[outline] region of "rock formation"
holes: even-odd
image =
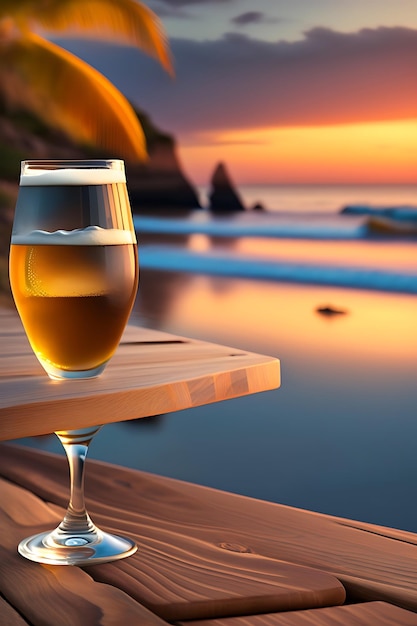
[[[197,193],[184,175],[176,155],[175,141],[171,136],[161,132],[154,126],[145,114],[137,112],[146,137],[149,159],[145,164],[126,163],[129,192],[133,211],[137,212],[162,208],[168,210],[181,208],[187,210],[200,208]],[[96,149],[75,144],[65,134],[48,127],[31,114],[21,112],[14,115],[0,115],[0,179],[18,183],[20,168],[20,161],[27,158],[40,159],[44,158],[67,159],[100,158],[102,154],[98,155]],[[109,155],[115,158],[119,155]]]
[[[257,202],[252,206],[252,210],[257,211],[264,211],[265,209],[264,205],[262,203],[258,202]]]
[[[99,158],[104,156],[95,149],[75,144],[66,135],[46,125],[30,113],[20,111],[15,113],[6,112],[0,103],[0,300],[6,294],[10,297],[8,274],[8,251],[20,171],[20,162],[25,159],[72,159]],[[143,114],[139,114],[148,144],[149,159],[147,163],[138,165],[126,163],[126,168],[129,192],[133,212],[154,211],[162,208],[167,212],[180,210],[187,212],[200,206],[197,193],[184,176],[175,153],[175,142],[173,138],[157,130]]]
[[[245,208],[241,200],[232,183],[228,173],[226,167],[223,163],[219,163],[216,168],[211,179],[211,188],[209,192],[209,210],[213,212],[220,213],[238,211],[243,211]]]
[[[347,310],[334,307],[330,305],[325,305],[327,306],[321,306],[316,308],[316,312],[324,316],[329,317],[330,317],[347,314]]]
[[[142,112],[137,112],[145,134],[149,158],[145,164],[126,164],[129,193],[133,210],[138,213],[151,210],[189,210],[201,208],[199,200],[196,192],[183,173],[176,152],[176,145],[173,137],[158,130],[151,122],[148,116]]]

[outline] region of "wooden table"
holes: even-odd
[[[49,379],[32,352],[16,312],[0,308],[0,441],[51,433],[57,430],[74,429],[161,414],[234,398],[276,388],[280,383],[280,365],[277,359],[227,347],[176,336],[153,330],[132,326],[127,327],[118,350],[102,375],[98,379],[55,381]]]
[[[24,560],[15,549],[21,537],[58,525],[68,501],[68,470],[65,458],[23,447],[0,444],[0,624],[6,626],[90,626],[162,626],[168,623],[184,626],[323,626],[340,625],[417,626],[417,539],[415,535],[285,507],[95,461],[88,461],[86,480],[87,506],[94,521],[102,528],[130,536],[140,545],[137,553],[123,561],[85,568],[42,565]],[[46,377],[26,343],[19,321],[13,312],[0,311],[0,440],[19,437],[167,412],[271,389],[279,385],[279,364],[277,359],[129,326],[119,351],[103,376],[95,381],[52,382]]]

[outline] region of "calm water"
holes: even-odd
[[[274,185],[248,185],[239,187],[238,191],[245,206],[249,208],[259,202],[269,211],[320,212],[333,213],[350,204],[361,204],[379,206],[417,205],[417,184],[401,185],[297,185]],[[207,203],[208,187],[198,187],[201,202],[204,207]]]
[[[268,189],[271,196],[247,197],[278,208],[278,200],[286,199],[271,222],[268,235],[255,232],[261,218],[223,220],[222,234],[211,232],[220,223],[201,212],[183,224],[150,225],[138,233],[141,244],[141,285],[133,317],[135,323],[277,356],[282,364],[282,387],[278,390],[151,419],[105,426],[91,445],[91,457],[281,503],[333,514],[417,531],[417,393],[416,380],[417,358],[417,248],[415,240],[369,237],[360,218],[346,224],[337,213],[347,203],[383,205],[417,204],[417,186],[405,188],[362,188],[292,189]],[[61,451],[54,437],[23,441],[29,445]],[[328,305],[345,312],[329,318],[317,312],[317,308]],[[157,237],[144,230],[160,229]],[[236,239],[236,228],[246,231]]]

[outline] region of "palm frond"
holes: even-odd
[[[31,103],[31,107],[45,120],[63,129],[75,139],[100,146],[109,153],[133,161],[142,160],[147,157],[144,135],[136,114],[124,96],[102,75],[93,68],[67,51],[37,35],[28,33],[25,37],[14,40],[2,48],[1,57],[3,67],[12,66],[18,72],[22,83],[27,85],[36,96],[36,104]]]
[[[157,59],[168,72],[172,73],[172,65],[167,38],[163,26],[156,14],[143,4],[134,0],[0,0],[0,15],[10,15],[24,32],[35,30],[37,26],[53,32],[62,32],[84,36],[88,35],[112,41],[117,41],[137,46],[151,56]]]

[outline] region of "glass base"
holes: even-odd
[[[38,357],[41,364],[50,378],[54,380],[73,379],[86,379],[95,378],[99,376],[104,370],[108,362],[108,361],[95,368],[88,370],[72,371],[74,370],[63,370],[54,366],[50,363],[42,360]]]
[[[131,539],[106,533],[97,529],[95,534],[62,535],[62,538],[57,535],[57,531],[47,531],[27,538],[21,541],[18,547],[18,552],[27,559],[44,564],[59,565],[71,565],[84,566],[113,561],[128,557],[137,551],[137,546]]]

